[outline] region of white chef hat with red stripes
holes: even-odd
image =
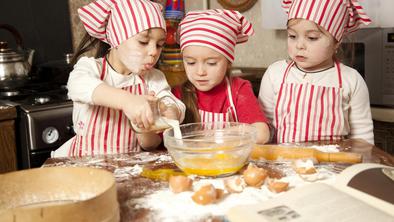
[[[357,0],[282,0],[282,6],[288,14],[288,20],[295,18],[300,18],[310,20],[327,30],[336,40],[340,41],[344,35],[357,30],[361,24],[368,25],[371,21],[364,11],[362,7]]]
[[[225,56],[230,62],[234,62],[234,57],[235,45],[247,41],[249,36],[255,33],[254,32],[252,25],[244,16],[237,11],[220,9],[210,9],[212,10],[190,11],[179,24],[180,38],[180,45],[182,52],[185,47],[192,45],[205,46],[214,50]]]
[[[136,34],[151,28],[161,28],[166,30],[165,20],[162,14],[162,7],[160,4],[152,2],[148,0],[98,0],[78,9],[79,16],[87,32],[92,36],[111,45],[111,47],[115,47]]]

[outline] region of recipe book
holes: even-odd
[[[226,215],[229,222],[262,222],[266,221],[283,222],[316,221],[377,221],[382,222],[387,221],[394,222],[394,167],[378,164],[360,163],[347,168],[339,174],[337,176],[333,184],[318,182],[290,190],[270,200],[258,204],[246,205],[241,205],[231,208]]]

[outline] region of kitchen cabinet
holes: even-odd
[[[0,104],[0,173],[4,173],[17,170],[16,148],[15,137],[15,128],[16,108],[12,106],[5,106]]]

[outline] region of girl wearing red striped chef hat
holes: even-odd
[[[371,115],[368,91],[366,84],[358,71],[347,66],[338,61],[335,55],[343,37],[359,28],[361,24],[368,25],[371,21],[357,0],[283,0],[282,5],[288,15],[287,30],[288,35],[287,39],[289,60],[279,61],[269,66],[262,80],[258,99],[263,103],[265,112],[276,128],[275,138],[278,143],[327,140],[331,141],[346,138],[360,138],[374,144],[373,125]]]
[[[185,118],[185,122],[209,122],[234,121],[253,124],[258,128],[257,143],[266,143],[269,139],[269,129],[267,124],[267,120],[260,106],[256,97],[254,96],[250,82],[236,77],[230,78],[229,71],[234,60],[235,48],[236,44],[246,42],[249,36],[254,33],[251,23],[242,15],[238,11],[214,9],[213,10],[197,11],[190,11],[179,24],[180,38],[180,45],[182,52],[184,65],[188,80],[183,86],[174,90],[174,94],[183,100],[187,110]]]
[[[149,129],[153,123],[153,114],[149,103],[163,97],[172,97],[173,104],[166,112],[170,118],[183,119],[185,107],[172,93],[163,73],[153,67],[158,59],[165,41],[166,33],[166,28],[161,5],[147,0],[98,0],[78,9],[79,16],[88,35],[82,42],[75,56],[78,57],[83,53],[96,46],[98,42],[107,46],[108,50],[99,49],[97,53],[104,52],[96,58],[90,57],[81,57],[70,74],[67,86],[69,91],[68,95],[74,101],[73,116],[73,124],[76,135],[55,152],[54,156],[79,156],[103,154],[113,154],[152,149],[158,146],[162,138],[154,132],[140,133],[135,133],[129,121],[140,128]]]

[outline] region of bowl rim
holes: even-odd
[[[189,127],[194,125],[217,124],[226,124],[226,125],[225,129],[227,126],[243,126],[247,127],[251,129],[250,133],[252,137],[252,140],[255,140],[257,133],[257,128],[251,124],[247,123],[233,122],[226,121],[224,122],[207,122],[191,123],[183,124],[179,125],[180,128],[185,127]],[[184,142],[190,142],[207,141],[203,139],[190,139],[186,138],[178,139],[173,136],[168,135],[175,130],[172,128],[167,128],[163,133],[163,141],[165,146],[169,139],[169,141],[174,142],[178,144],[182,144]],[[218,150],[217,147],[208,148],[194,149],[183,147],[180,145],[178,146],[173,146],[170,148],[174,148],[178,150],[191,151],[195,151],[197,150],[202,152],[203,151],[207,151]],[[225,149],[219,149],[225,151],[238,149],[238,145],[234,147]],[[238,139],[233,139],[238,141],[240,140]]]

